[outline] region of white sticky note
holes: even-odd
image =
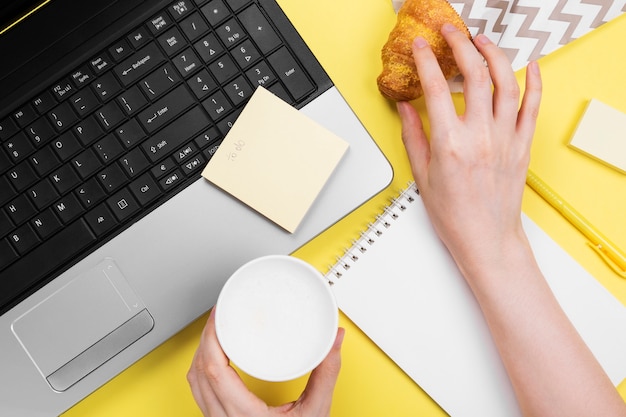
[[[571,147],[601,162],[626,174],[626,133],[626,114],[593,98],[592,98],[569,143]]]
[[[259,86],[201,175],[207,179],[290,232],[294,232],[349,147],[348,143],[312,120],[262,87]]]

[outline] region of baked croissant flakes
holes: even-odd
[[[383,96],[393,101],[409,101],[420,97],[423,93],[420,83],[412,52],[412,44],[414,39],[419,36],[423,37],[429,44],[438,60],[443,73],[446,79],[452,78],[460,73],[450,48],[440,32],[442,25],[447,22],[455,26],[471,39],[469,31],[464,22],[447,0],[406,0],[398,12],[396,24],[382,50],[383,70],[377,80],[378,87]]]

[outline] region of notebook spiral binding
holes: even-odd
[[[358,262],[360,254],[366,253],[369,247],[375,244],[377,239],[385,233],[385,229],[392,227],[393,223],[408,206],[415,201],[415,198],[419,196],[419,190],[414,182],[410,182],[408,186],[400,192],[396,197],[391,199],[389,204],[384,207],[380,213],[376,215],[374,220],[370,223],[366,229],[360,232],[360,237],[352,241],[352,245],[344,250],[344,254],[337,257],[336,263],[330,266],[325,276],[331,286],[343,277],[343,272],[351,268],[354,263]]]

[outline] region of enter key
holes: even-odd
[[[194,104],[195,100],[187,90],[184,85],[180,85],[165,96],[151,105],[137,116],[138,120],[148,133],[152,133],[170,121],[174,119],[185,110]]]

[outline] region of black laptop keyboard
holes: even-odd
[[[322,89],[300,58],[311,54],[293,33],[284,36],[257,0],[188,0],[175,2],[92,57],[63,78],[20,105],[0,122],[0,312],[5,310],[144,215],[196,179],[214,153],[256,87],[263,86],[298,108]]]

